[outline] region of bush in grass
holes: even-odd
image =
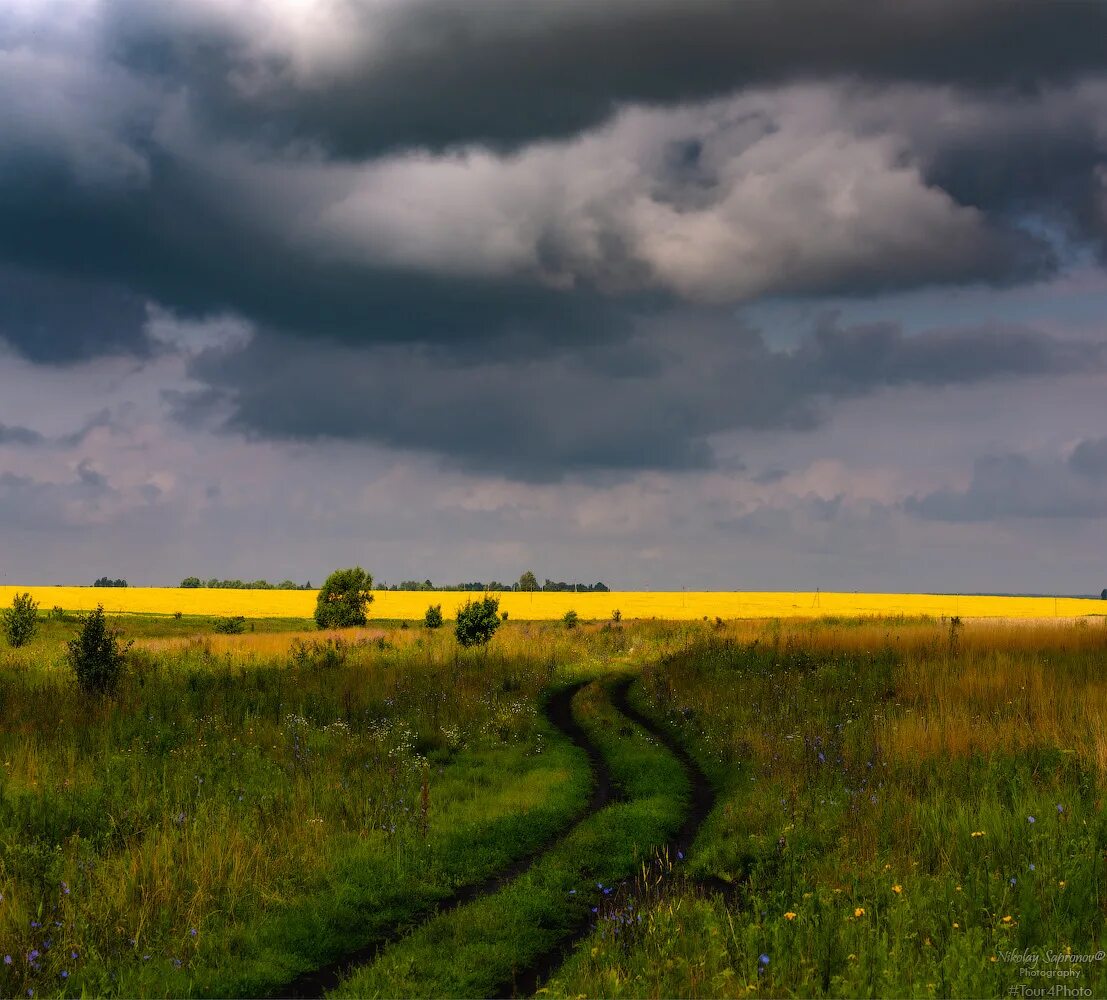
[[[318,594],[315,612],[315,621],[320,629],[364,626],[367,622],[366,608],[373,600],[372,587],[373,577],[360,567],[335,570],[328,576]]]
[[[13,647],[20,647],[30,642],[37,629],[37,615],[38,605],[28,593],[14,595],[11,607],[0,613],[4,632],[8,642]]]
[[[244,616],[233,616],[223,618],[216,621],[214,628],[216,632],[224,634],[240,634],[246,632],[246,620]]]
[[[80,630],[75,638],[67,643],[66,657],[75,674],[80,688],[87,694],[110,694],[118,684],[131,643],[122,644],[119,640],[120,632],[110,629],[107,624],[101,604],[96,609],[84,618]]]
[[[458,610],[455,633],[458,643],[464,647],[484,646],[491,640],[501,623],[498,599],[487,594],[479,601],[470,600]]]
[[[566,629],[575,629],[579,622],[578,613],[574,610],[570,609],[564,615],[562,620]]]
[[[441,609],[441,604],[428,606],[424,618],[424,626],[429,629],[436,629],[442,627],[444,620]]]

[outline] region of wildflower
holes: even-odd
[[[1056,807],[1056,809],[1059,814],[1064,812],[1064,808],[1062,804],[1058,803]]]
[[[1013,921],[1013,917],[1009,915],[1005,915],[1002,919],[1003,924],[1011,924]]]
[[[576,894],[577,890],[575,889],[569,889],[568,894],[572,895]]]
[[[1029,866],[1029,870],[1032,871],[1036,871],[1036,867],[1034,863],[1030,863]]]
[[[12,965],[12,959],[10,954],[5,954],[3,961],[5,965]]]
[[[191,937],[195,938],[197,935],[197,929],[195,928],[191,928],[189,933]]]
[[[791,921],[795,919],[797,915],[794,911],[789,911],[784,914],[785,919]]]
[[[60,884],[63,894],[68,895],[70,894],[70,889],[67,882],[63,881]]]
[[[960,924],[958,922],[954,922],[952,926],[953,926],[954,929],[958,929],[960,928]]]
[[[902,886],[898,884],[892,886],[892,891],[897,894],[902,894]]]
[[[684,856],[683,851],[678,850],[677,855],[677,856],[679,860],[683,860]]]
[[[955,888],[956,893],[957,892],[961,892],[962,891],[962,887],[958,884]]]
[[[1015,877],[1011,877],[1009,881],[1012,886],[1016,885],[1017,884],[1017,880]]]
[[[865,914],[865,910],[861,907],[857,907],[854,911],[855,918],[860,918]]]
[[[78,957],[78,953],[76,950],[72,950],[70,955],[71,959],[76,960]]]
[[[32,949],[28,956],[28,961],[33,962],[37,960],[40,956],[40,952],[36,949]]]
[[[985,831],[975,831],[971,833],[971,838],[976,838],[986,836]]]
[[[997,961],[997,957],[995,955],[991,955],[993,956],[990,956],[990,961],[994,963]]]
[[[764,967],[770,965],[770,959],[768,955],[763,952],[759,957],[758,961],[760,966]]]
[[[1059,887],[1063,889],[1066,885],[1066,881],[1061,879],[1058,883]]]
[[[1031,815],[1026,819],[1028,819],[1028,823],[1033,824],[1036,822],[1035,816]]]
[[[60,977],[64,980],[68,979],[69,975],[68,971],[62,970],[60,973]]]

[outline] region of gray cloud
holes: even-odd
[[[330,439],[363,441],[436,453],[458,466],[530,479],[555,479],[573,471],[708,468],[715,463],[710,436],[735,429],[810,428],[823,421],[827,402],[906,385],[943,386],[1104,368],[1107,354],[1104,344],[1068,341],[1026,329],[937,330],[907,337],[894,323],[845,328],[827,317],[796,350],[772,350],[757,332],[734,322],[684,312],[643,319],[621,348],[629,360],[620,367],[605,349],[595,355],[587,346],[525,363],[488,354],[459,361],[420,347],[363,348],[331,346],[263,332],[238,352],[208,351],[194,361],[191,374],[207,388],[173,397],[178,419],[188,422],[219,417],[225,427],[259,437],[290,440]]]
[[[45,439],[40,433],[29,428],[17,425],[6,425],[0,422],[0,445],[10,444],[21,445],[34,445],[42,443]]]
[[[506,15],[504,5],[334,4],[307,21],[234,3],[78,8],[69,20],[21,12],[0,19],[0,117],[7,138],[0,157],[0,258],[17,279],[62,293],[8,292],[0,333],[29,358],[58,361],[123,350],[146,352],[141,311],[148,299],[190,318],[228,310],[274,330],[357,342],[464,343],[510,338],[524,358],[556,342],[625,336],[626,314],[648,300],[723,303],[770,295],[851,294],[936,284],[1018,281],[1048,273],[1058,262],[1025,213],[1056,217],[1082,239],[1102,235],[1103,109],[1100,46],[1087,42],[1103,13],[1082,5],[1045,18],[1039,4],[967,3],[920,4],[911,16],[875,6],[781,12],[767,5],[526,5]],[[49,94],[49,114],[36,113],[27,95]],[[368,133],[332,123],[361,115]],[[580,74],[565,71],[569,51],[584,61]],[[386,95],[395,115],[374,110],[375,95]],[[1011,46],[996,46],[995,31],[1011,31]],[[456,105],[479,110],[484,131]]]
[[[388,3],[336,3],[316,10],[313,18],[296,20],[275,4],[263,12],[241,3],[110,5],[103,29],[105,47],[119,62],[168,86],[183,86],[199,96],[205,116],[221,128],[275,143],[309,139],[344,157],[360,157],[399,147],[443,148],[473,142],[510,148],[541,138],[570,136],[594,126],[626,103],[681,103],[709,98],[745,87],[838,75],[1030,90],[1045,80],[1063,81],[1107,65],[1101,39],[1107,29],[1107,14],[1095,4],[1069,5],[1062,13],[1029,0],[918,0],[893,7],[869,0],[838,6],[807,0],[782,6],[773,4],[617,0],[599,5],[534,2],[508,5],[490,0],[458,4],[444,0],[408,0]]]
[[[1107,477],[1107,436],[1080,441],[1069,456],[1068,465],[1073,471],[1083,476],[1094,479]]]
[[[1107,516],[1107,491],[1098,483],[1092,483],[1084,476],[1075,474],[1061,459],[1035,459],[1020,453],[984,456],[974,462],[971,480],[967,488],[960,490],[943,489],[905,500],[905,510],[924,519],[955,522],[973,522],[1015,519],[1072,519],[1101,518]]]

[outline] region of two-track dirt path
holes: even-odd
[[[549,723],[585,754],[592,777],[592,792],[586,806],[557,836],[481,882],[459,888],[456,892],[360,948],[298,978],[272,994],[279,997],[321,997],[362,966],[372,963],[385,949],[437,917],[499,891],[530,870],[584,822],[621,797],[613,786],[611,770],[603,755],[573,715],[572,704],[577,693],[590,682],[585,681],[557,690],[546,702],[543,709]],[[699,829],[714,805],[715,794],[704,772],[681,745],[661,727],[633,707],[627,694],[634,678],[626,677],[602,685],[613,708],[630,723],[644,731],[650,738],[679,762],[687,783],[688,796],[682,825],[666,845],[655,845],[676,865],[687,856]],[[510,980],[489,991],[492,997],[532,995],[543,981],[556,971],[575,945],[592,930],[595,918],[587,917],[558,940],[557,945],[516,971]]]
[[[684,821],[674,837],[662,850],[670,864],[679,864],[685,860],[702,825],[715,804],[715,792],[705,773],[681,745],[652,720],[635,709],[629,700],[629,690],[634,678],[624,677],[608,688],[611,704],[619,713],[641,728],[678,760],[688,782],[689,797]],[[533,996],[541,984],[554,974],[573,949],[594,927],[594,919],[583,922],[554,948],[514,975],[512,983],[506,983],[489,995],[494,998]]]
[[[412,921],[399,925],[365,945],[318,968],[304,973],[271,994],[274,998],[318,998],[335,987],[357,967],[372,962],[385,947],[401,938],[427,919],[456,909],[481,897],[498,891],[526,871],[555,844],[569,835],[575,827],[604,807],[612,799],[612,784],[610,771],[603,756],[572,715],[573,697],[589,682],[583,681],[555,691],[542,707],[549,723],[585,753],[592,778],[592,791],[586,807],[556,836],[482,881],[461,887],[454,893],[436,902],[431,909],[413,916]]]

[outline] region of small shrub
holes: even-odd
[[[366,608],[373,600],[372,588],[373,576],[360,567],[335,570],[327,578],[318,594],[315,615],[317,626],[321,629],[363,626],[367,624]]]
[[[428,629],[436,629],[442,627],[444,620],[441,610],[441,604],[428,606],[424,618],[424,626]]]
[[[50,617],[53,619],[59,621],[64,621],[70,618],[62,607],[56,605],[51,608]]]
[[[121,633],[108,627],[101,604],[96,609],[84,618],[80,630],[75,638],[67,643],[66,657],[75,674],[80,688],[87,694],[110,694],[116,687],[121,676],[131,643],[122,644],[118,639]]]
[[[20,647],[30,642],[37,629],[37,615],[38,605],[28,593],[14,595],[11,607],[0,613],[4,632],[8,642],[13,647]]]
[[[621,622],[622,615],[620,609],[614,609],[612,613],[612,621],[617,624]]]
[[[458,643],[464,647],[469,647],[477,645],[484,646],[491,640],[501,623],[498,599],[486,594],[480,601],[470,600],[458,610],[455,633]]]
[[[500,613],[501,621],[506,623],[509,618],[509,612],[505,610]]]
[[[181,611],[177,611],[173,613],[176,620],[180,620],[182,617],[183,613]]]
[[[570,609],[564,614],[562,621],[566,629],[572,629],[576,628],[579,622],[579,616],[575,610]]]
[[[224,634],[240,634],[246,632],[246,620],[244,616],[232,616],[217,620],[214,625],[214,631]]]

